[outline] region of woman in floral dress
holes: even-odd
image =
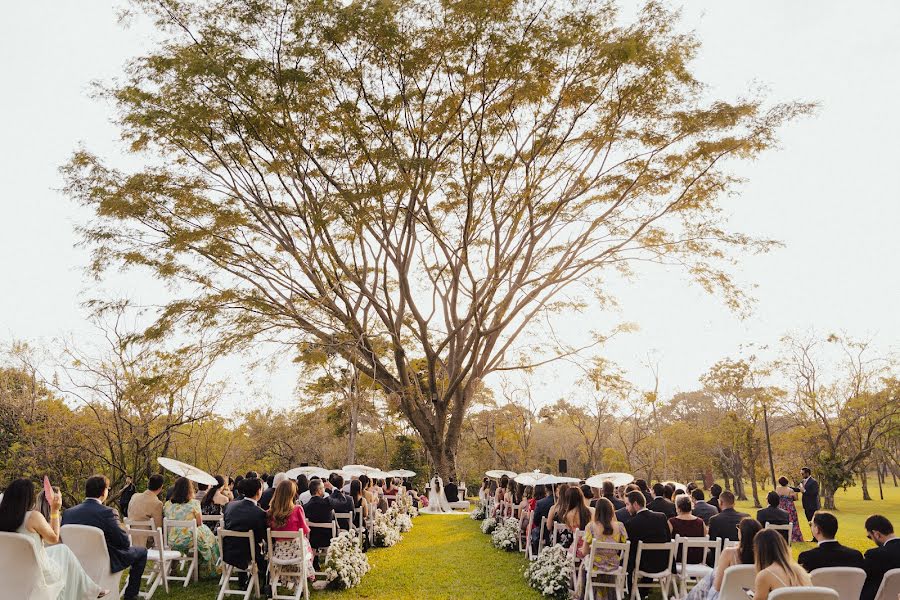
[[[594,519],[587,525],[583,539],[583,544],[578,551],[580,557],[587,558],[590,553],[591,546],[594,541],[603,542],[624,543],[627,539],[627,533],[623,524],[617,521],[615,517],[615,510],[612,504],[607,498],[602,497],[597,499],[594,512]],[[620,567],[618,550],[598,550],[594,556],[594,571],[612,572]],[[576,590],[580,598],[585,585],[591,585],[588,576],[589,565],[587,560],[583,560],[576,585]],[[602,588],[607,593],[595,596],[599,599],[606,598],[610,599],[615,598],[614,588]],[[611,582],[611,576],[604,576],[608,578]]]
[[[189,521],[194,520],[197,524],[197,548],[200,559],[212,569],[216,568],[219,558],[219,550],[216,537],[209,528],[202,522],[202,510],[199,502],[194,497],[195,491],[193,482],[181,476],[175,483],[171,499],[164,504],[163,511],[166,519],[171,520]],[[174,527],[167,530],[168,541],[171,548],[186,554],[193,552],[193,542],[190,529],[182,527]]]
[[[790,520],[793,524],[791,532],[791,542],[802,542],[803,538],[799,524],[798,516],[795,504],[797,497],[796,492],[788,486],[788,479],[782,476],[778,481],[779,485],[775,488],[775,492],[779,495],[779,508],[783,509],[789,514]]]

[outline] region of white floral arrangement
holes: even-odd
[[[389,547],[394,545],[401,540],[401,533],[394,519],[396,513],[389,510],[387,513],[377,512],[374,519],[374,545],[380,547]]]
[[[322,569],[325,574],[329,587],[337,589],[349,589],[359,584],[362,578],[370,569],[368,558],[356,542],[355,538],[347,531],[343,531],[336,537],[332,538]]]
[[[477,500],[475,506],[470,515],[471,520],[484,520],[487,516],[487,511],[481,500]]]
[[[525,575],[530,586],[538,591],[544,596],[560,600],[568,600],[570,596],[569,583],[574,571],[571,559],[566,549],[559,545],[555,545],[543,549],[535,560],[528,565]]]
[[[392,504],[392,508],[396,507],[395,511],[399,514],[411,515],[410,517],[418,516],[418,511],[413,505],[412,497],[407,493],[398,494],[396,501]]]
[[[401,513],[396,516],[395,520],[395,524],[401,533],[407,533],[412,529],[413,525],[410,515]]]
[[[492,532],[492,544],[497,548],[508,551],[517,550],[520,527],[519,520],[515,518],[505,518],[500,521]]]
[[[492,516],[483,520],[481,527],[481,531],[485,534],[489,534],[493,532],[493,531],[497,525],[497,521]]]

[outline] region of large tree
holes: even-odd
[[[726,271],[736,251],[764,251],[770,243],[726,230],[718,203],[738,182],[725,165],[728,158],[751,159],[774,144],[777,127],[811,107],[794,103],[767,106],[762,99],[715,100],[689,70],[698,40],[675,31],[676,17],[656,3],[648,3],[630,24],[622,24],[612,2],[512,0],[221,1],[139,0],[155,21],[162,39],[152,52],[129,63],[126,76],[106,90],[118,107],[120,127],[142,167],[130,172],[115,169],[87,151],[78,151],[66,168],[68,191],[96,215],[82,230],[96,252],[92,267],[99,272],[112,265],[143,266],[171,282],[180,297],[167,305],[148,335],[164,335],[177,327],[215,328],[229,343],[266,339],[314,345],[339,354],[396,399],[441,474],[452,472],[463,420],[473,394],[488,373],[554,358],[553,343],[523,362],[518,348],[548,314],[582,308],[590,298],[609,298],[603,275],[648,260],[682,265],[701,285],[739,307],[744,298]]]

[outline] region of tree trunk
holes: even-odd
[[[834,499],[834,491],[828,483],[822,482],[821,486],[823,495],[823,508],[827,510],[836,510]]]
[[[743,464],[739,453],[735,453],[734,458],[734,472],[733,476],[734,488],[734,493],[738,501],[746,501],[747,499],[745,488],[743,481]]]
[[[347,456],[347,464],[356,464],[356,458],[355,456],[358,432],[359,410],[359,405],[358,390],[355,378],[351,384],[350,413],[350,420]]]
[[[768,459],[770,470],[770,474],[772,482],[772,488],[774,489],[776,482],[775,470],[774,466],[771,443],[769,425],[767,415],[767,408],[765,404],[763,404],[763,411],[765,432],[767,449]]]
[[[761,508],[761,506],[758,494],[756,473],[755,468],[751,468],[750,473],[752,492],[754,503],[754,508]]]
[[[871,501],[872,499],[869,493],[867,476],[866,467],[864,466],[860,471],[861,484],[863,496],[863,501]]]
[[[876,462],[876,474],[878,483],[879,491],[880,500],[884,500],[883,489],[883,477],[882,466]]]

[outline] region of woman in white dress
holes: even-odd
[[[14,532],[25,536],[31,543],[40,569],[29,600],[91,600],[106,596],[109,592],[100,588],[85,572],[78,560],[69,547],[59,543],[61,495],[55,492],[50,505],[50,518],[49,523],[40,512],[32,510],[35,496],[33,483],[26,479],[18,479],[10,485],[0,503],[0,531]],[[44,542],[51,545],[45,548]]]
[[[444,490],[442,480],[438,475],[431,479],[428,500],[428,507],[422,510],[423,512],[434,513],[447,513],[452,512]]]

